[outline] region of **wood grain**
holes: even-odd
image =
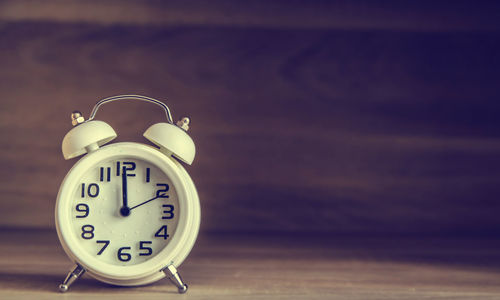
[[[64,162],[59,148],[63,137],[70,128],[69,113],[77,108],[87,115],[98,99],[115,94],[139,93],[167,100],[176,118],[188,113],[194,121],[191,132],[197,146],[197,157],[190,171],[201,195],[204,232],[323,232],[339,234],[444,235],[497,235],[500,231],[500,221],[497,216],[500,172],[499,108],[498,97],[500,37],[495,31],[467,32],[426,32],[388,30],[347,30],[315,28],[263,28],[230,26],[168,26],[127,24],[109,25],[96,23],[24,21],[2,23],[0,31],[0,227],[53,227],[53,209],[59,184],[74,161]],[[143,141],[141,134],[150,124],[164,120],[160,110],[145,104],[125,103],[121,105],[104,107],[97,117],[108,122],[118,131],[120,141]]]
[[[115,24],[170,26],[190,26],[264,28],[298,28],[360,30],[387,30],[421,32],[482,31],[498,31],[500,27],[498,16],[499,4],[493,1],[434,1],[424,0],[416,2],[385,1],[368,1],[360,0],[350,1],[300,0],[296,1],[276,0],[268,1],[264,0],[242,1],[216,0],[208,2],[199,0],[181,1],[159,1],[111,0],[105,1],[91,0],[83,2],[75,0],[49,0],[41,2],[28,0],[5,0],[0,2],[0,20],[11,21],[43,21],[67,23]]]
[[[186,295],[178,296],[176,290],[166,279],[148,286],[129,288],[114,287],[97,281],[86,275],[74,284],[67,294],[57,293],[57,286],[72,266],[58,244],[55,232],[38,230],[24,231],[0,231],[0,299],[55,299],[71,297],[77,299],[139,299],[164,299],[171,296],[193,299],[407,299],[498,299],[500,295],[500,258],[497,250],[500,245],[498,240],[476,239],[471,240],[443,239],[427,239],[347,238],[332,240],[321,237],[304,237],[299,244],[295,236],[230,235],[202,235],[193,252],[179,268],[181,274],[190,287]]]

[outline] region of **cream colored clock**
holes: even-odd
[[[63,180],[58,193],[55,211],[57,233],[65,252],[75,265],[59,288],[64,293],[73,282],[85,273],[101,281],[116,285],[131,286],[148,284],[167,277],[176,285],[180,294],[188,290],[177,269],[191,251],[197,237],[200,221],[200,207],[196,187],[181,163],[192,164],[195,154],[194,143],[187,133],[189,118],[183,118],[174,126],[169,108],[164,103],[149,97],[134,95],[123,95],[103,99],[96,104],[88,120],[84,120],[79,111],[72,114],[74,128],[69,131],[63,139],[62,149],[65,160],[84,155],[71,169]],[[100,106],[106,103],[122,100],[139,100],[157,104],[165,110],[168,122],[154,124],[145,131],[144,136],[155,145],[127,142],[109,144],[117,135],[110,125],[93,119]]]

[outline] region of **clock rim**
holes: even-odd
[[[120,285],[138,285],[150,283],[165,277],[161,269],[171,264],[177,267],[182,263],[191,250],[198,234],[200,219],[200,208],[198,196],[193,182],[181,164],[171,157],[164,154],[154,147],[145,144],[130,142],[122,142],[104,146],[82,157],[69,171],[61,184],[57,198],[55,209],[55,214],[57,234],[65,252],[73,261],[83,266],[89,274],[97,279],[108,283]],[[71,195],[74,191],[75,183],[85,171],[104,160],[123,156],[130,157],[147,161],[162,170],[169,177],[177,192],[180,213],[177,227],[170,242],[155,256],[141,263],[129,266],[118,266],[100,261],[86,251],[76,243],[77,237],[72,230],[70,211],[67,207],[71,205]]]

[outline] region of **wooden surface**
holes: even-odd
[[[43,2],[54,9],[41,10],[22,2],[5,1],[1,15],[0,40],[0,227],[53,228],[53,209],[59,184],[74,161],[63,161],[60,148],[63,136],[70,129],[69,114],[77,108],[87,116],[95,102],[102,97],[125,93],[145,94],[164,100],[169,104],[176,118],[188,113],[193,119],[191,133],[197,145],[197,158],[189,169],[201,195],[203,217],[202,232],[324,232],[346,234],[496,235],[500,233],[499,203],[500,159],[499,52],[498,18],[489,18],[496,10],[470,2],[450,2],[433,10],[402,5],[398,1],[326,8],[320,4],[295,4],[275,15],[296,20],[295,26],[271,25],[261,19],[261,4],[240,8],[222,1],[215,6],[242,11],[259,26],[240,26],[236,18],[223,24],[187,22],[158,24],[145,22],[124,23],[122,18],[106,23],[91,19],[80,20],[71,14],[81,11],[86,17],[101,7],[95,1],[82,8],[73,0],[66,6],[57,1]],[[97,117],[110,123],[118,132],[120,141],[145,141],[141,135],[150,124],[165,120],[159,109],[146,103],[105,106]],[[374,21],[363,26],[307,26],[315,21],[315,12],[357,16],[367,14],[388,24],[381,27]],[[171,6],[126,0],[120,11],[167,12]],[[432,30],[417,23],[428,18],[450,25],[461,24],[469,29]],[[180,6],[185,15],[205,13],[209,21],[215,8]],[[411,28],[401,25],[402,15],[415,21]],[[463,14],[470,13],[471,22],[459,23]],[[432,15],[440,11],[444,13],[442,19]],[[272,7],[284,4],[270,1]],[[29,17],[43,12],[44,17]],[[454,21],[446,21],[449,13]]]
[[[450,239],[366,238],[344,238],[295,236],[225,235],[202,235],[193,252],[179,269],[189,286],[188,294],[178,295],[175,289],[166,279],[148,286],[133,288],[114,287],[99,282],[87,276],[76,282],[67,294],[58,294],[57,287],[66,274],[71,265],[58,243],[55,231],[26,230],[0,231],[0,299],[7,299],[96,299],[313,299],[498,299],[500,295],[500,241],[483,239],[464,240]]]

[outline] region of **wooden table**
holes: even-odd
[[[58,298],[95,299],[115,298],[126,299],[500,299],[500,267],[499,240],[485,239],[418,238],[334,237],[323,236],[308,237],[301,233],[291,236],[278,236],[205,234],[200,237],[193,252],[179,269],[190,288],[186,294],[180,296],[167,279],[148,286],[133,288],[115,287],[98,282],[86,275],[72,286],[68,293],[60,294],[56,288],[72,265],[58,244],[56,233],[52,230],[0,230],[0,299],[54,299]]]

